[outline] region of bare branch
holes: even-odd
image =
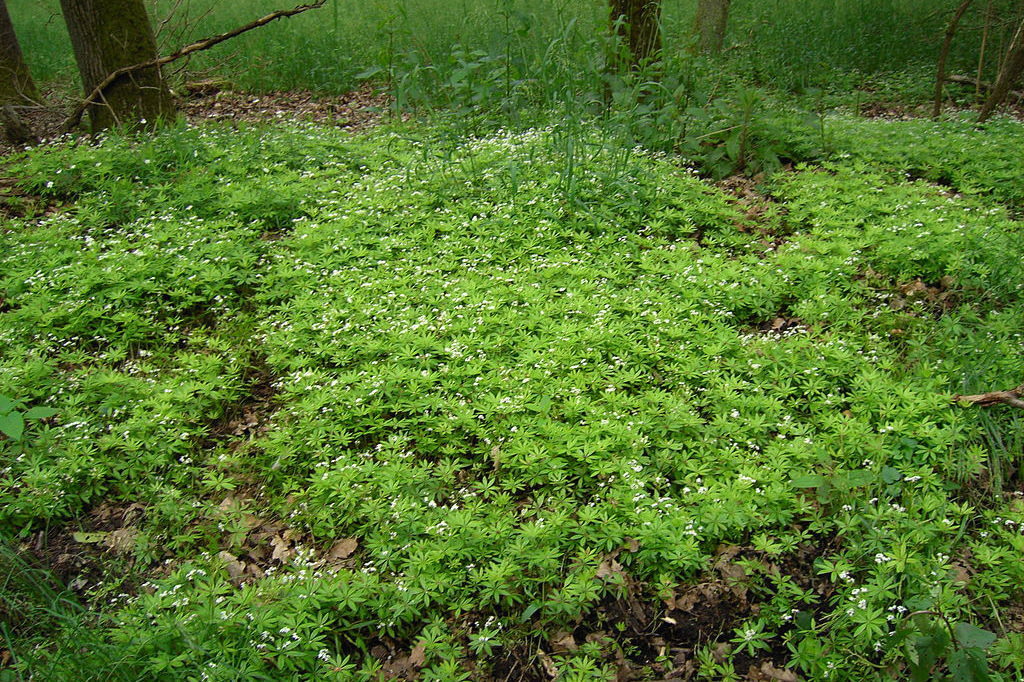
[[[974,86],[979,90],[990,90],[995,86],[991,83],[983,80],[978,80],[972,77],[954,74],[946,76],[945,81],[965,85]],[[1007,95],[1017,100],[1024,101],[1024,91],[1009,91]]]
[[[138,70],[162,66],[197,52],[208,49],[220,43],[281,18],[290,17],[309,10],[323,7],[327,0],[317,0],[311,3],[297,6],[291,9],[275,11],[248,24],[224,33],[197,41],[181,48],[171,54],[149,61],[117,69],[100,82],[66,119],[62,127],[66,133],[77,126],[87,108],[102,98],[104,91],[121,78]]]
[[[954,401],[961,403],[966,403],[979,406],[988,406],[998,404],[1005,404],[1019,408],[1024,408],[1024,384],[1014,389],[1006,391],[994,391],[982,394],[970,395],[958,395],[954,396]]]

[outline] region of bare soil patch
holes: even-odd
[[[202,81],[188,84],[181,90],[177,103],[181,114],[190,123],[196,124],[208,121],[228,121],[243,124],[252,124],[274,122],[311,122],[357,131],[379,125],[390,116],[391,97],[368,86],[340,95],[322,95],[302,91],[276,92],[257,94],[231,91],[226,83],[217,81]],[[64,106],[18,107],[17,114],[43,144],[62,138],[61,127],[67,115]],[[26,146],[9,143],[0,136],[0,157],[22,151]],[[49,93],[49,99],[56,102],[65,98],[59,94]]]

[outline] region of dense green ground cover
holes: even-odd
[[[443,129],[394,127],[359,137],[312,126],[274,129],[178,128],[150,138],[55,146],[19,159],[12,171],[46,213],[5,220],[0,231],[0,386],[6,439],[0,441],[0,532],[28,557],[39,537],[70,537],[76,552],[107,546],[84,597],[96,617],[7,550],[3,633],[19,667],[50,679],[371,679],[382,664],[443,681],[557,669],[565,680],[613,679],[623,659],[650,679],[667,677],[682,646],[693,670],[716,680],[766,660],[813,680],[902,677],[914,669],[962,675],[989,655],[992,673],[1012,680],[1024,667],[1020,618],[1024,509],[1020,480],[1022,421],[1007,408],[962,408],[950,395],[1017,386],[1024,375],[1024,226],[1019,222],[1022,126],[1005,120],[979,131],[962,124],[827,119],[821,166],[775,174],[742,201],[675,161],[576,123],[464,138]],[[702,612],[714,616],[699,634],[686,628]],[[112,509],[122,510],[116,527],[97,520]]]

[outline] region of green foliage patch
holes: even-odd
[[[1011,675],[1021,667],[1020,636],[999,625],[998,611],[1021,596],[1021,499],[984,489],[982,473],[1016,485],[1015,417],[996,410],[989,416],[951,404],[951,393],[1016,386],[1024,373],[1021,226],[991,199],[1013,200],[983,162],[957,176],[992,189],[964,196],[892,173],[893,160],[923,153],[910,145],[879,159],[867,151],[823,167],[776,174],[760,190],[764,207],[757,214],[674,159],[623,144],[585,124],[561,124],[454,140],[442,129],[389,128],[358,138],[314,126],[269,129],[177,128],[148,139],[111,137],[97,145],[68,144],[22,157],[14,166],[25,188],[68,204],[48,218],[5,222],[0,242],[0,414],[40,418],[0,440],[0,531],[13,542],[48,526],[83,522],[100,503],[142,505],[128,548],[146,584],[110,605],[95,649],[152,679],[373,679],[383,666],[378,647],[395,641],[424,680],[485,679],[519,648],[598,622],[609,633],[547,658],[566,680],[611,679],[617,652],[635,646],[606,610],[620,598],[662,604],[728,565],[757,610],[741,610],[718,636],[690,642],[705,677],[728,677],[763,656],[810,679],[865,679],[864,675]],[[28,631],[13,641],[19,671],[46,664],[56,680],[77,665]],[[650,675],[668,673],[669,659],[644,660]],[[960,155],[977,137],[948,136]],[[657,618],[687,619],[666,605]]]

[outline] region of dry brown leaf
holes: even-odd
[[[542,650],[538,650],[538,657],[545,672],[551,679],[557,679],[559,675],[559,672],[552,658]]]
[[[105,545],[117,554],[125,554],[134,551],[138,534],[138,530],[133,527],[128,527],[109,532],[104,539]]]
[[[627,546],[627,550],[631,553],[635,553],[639,551],[640,545],[639,541],[634,538],[626,538]]]
[[[224,563],[227,571],[232,581],[239,581],[244,575],[246,566],[244,562],[239,561],[234,555],[226,551],[222,551],[217,555]]]
[[[573,652],[577,650],[578,646],[571,632],[559,631],[549,640],[553,650],[558,653]]]
[[[728,585],[733,594],[742,599],[746,598],[747,589],[745,583],[747,576],[743,568],[735,563],[727,562],[716,565],[716,569]]]
[[[720,564],[729,561],[739,554],[742,548],[736,545],[719,544],[716,549],[717,563]]]
[[[279,535],[275,535],[271,540],[271,544],[273,548],[272,559],[283,563],[292,557],[295,553],[291,548],[290,543]]]
[[[767,679],[779,682],[800,682],[800,678],[796,674],[789,670],[775,667],[771,661],[764,661],[761,665],[759,672]]]
[[[686,590],[685,593],[674,598],[674,608],[677,610],[692,612],[702,597],[701,591],[696,589]]]
[[[341,560],[349,557],[355,552],[358,546],[358,541],[354,538],[345,538],[339,540],[334,543],[328,553],[329,558],[333,560]]]
[[[596,577],[603,579],[613,575],[622,575],[623,573],[621,564],[613,558],[609,558],[601,562],[596,571]]]
[[[413,648],[408,659],[408,664],[417,669],[422,667],[425,663],[425,645],[423,642],[419,642]]]

